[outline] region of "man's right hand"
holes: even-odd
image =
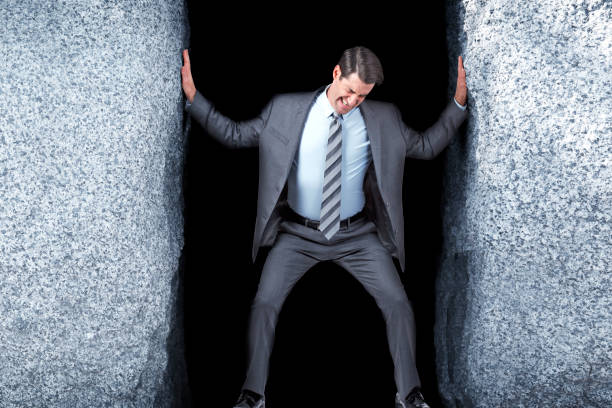
[[[181,69],[182,83],[182,87],[185,94],[189,102],[193,102],[196,92],[195,84],[194,83],[191,72],[188,50],[184,48],[183,53],[183,58],[184,64]]]

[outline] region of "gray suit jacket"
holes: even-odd
[[[197,92],[189,111],[207,133],[228,147],[259,147],[259,180],[257,214],[252,252],[253,262],[260,247],[273,245],[281,219],[279,212],[281,206],[286,204],[286,184],[294,156],[297,150],[308,112],[316,97],[324,88],[314,92],[276,95],[267,105],[259,116],[251,120],[236,122],[219,113],[210,102]],[[363,186],[366,199],[366,210],[371,220],[376,224],[379,237],[383,245],[399,261],[402,271],[405,271],[404,224],[402,201],[402,187],[405,158],[432,159],[446,147],[467,115],[467,111],[462,110],[451,100],[436,123],[421,134],[409,128],[403,122],[398,108],[388,103],[370,100],[365,100],[360,106],[367,129],[373,160],[367,171]]]

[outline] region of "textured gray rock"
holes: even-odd
[[[436,341],[438,377],[442,396],[447,407],[612,407],[612,35],[611,2],[594,0],[580,1],[543,0],[538,2],[449,0],[447,10],[452,85],[456,79],[456,55],[464,55],[469,93],[470,114],[465,135],[452,143],[447,154],[447,177],[445,181],[444,248],[437,290]]]
[[[181,49],[186,43],[188,26],[183,1],[152,0],[148,1],[33,1],[3,0],[0,6],[0,107],[0,228],[0,407],[170,407],[182,388],[182,356],[177,304],[179,259],[183,243],[182,193],[183,115],[180,81]]]

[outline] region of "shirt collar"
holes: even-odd
[[[317,107],[326,118],[333,114],[335,111],[332,106],[328,99],[326,94],[328,89],[331,85],[327,85],[321,94],[320,94],[315,103]]]

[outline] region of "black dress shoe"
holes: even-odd
[[[265,408],[265,397],[252,391],[246,389],[241,391],[240,395],[237,402],[233,408]]]
[[[414,388],[403,401],[397,393],[396,395],[395,404],[396,408],[431,408],[424,400],[424,398],[419,388]]]

